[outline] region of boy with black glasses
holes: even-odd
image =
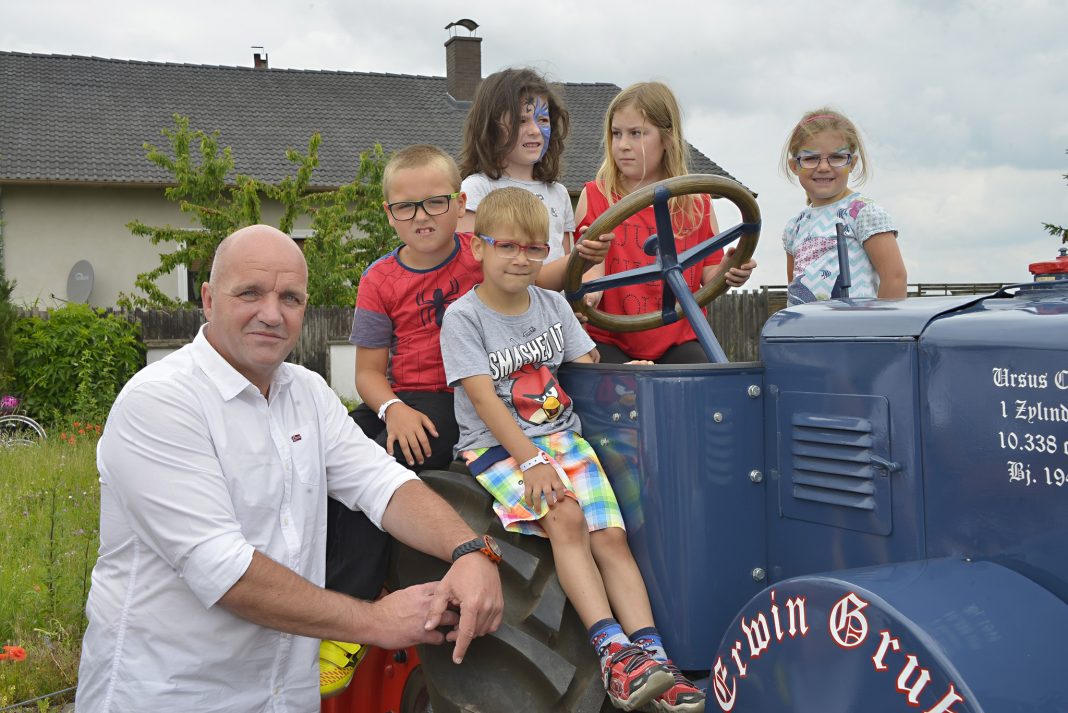
[[[435,145],[414,145],[397,152],[388,162],[383,175],[384,210],[403,245],[373,262],[360,279],[350,340],[357,348],[355,383],[363,403],[349,414],[361,429],[401,463],[414,470],[447,468],[458,436],[451,389],[446,383],[438,337],[446,308],[482,280],[482,269],[471,253],[470,234],[456,233],[457,223],[466,210],[466,197],[460,190],[461,179],[455,161]],[[388,540],[360,514],[332,500],[328,502],[327,588],[372,600],[380,591],[388,563]],[[320,669],[323,695],[338,693],[348,684],[359,649],[354,645],[343,644],[340,651],[324,643]],[[381,541],[381,558],[350,558],[349,542]],[[578,246],[584,258],[601,262],[610,243],[595,241]],[[542,280],[549,289],[562,290],[565,261],[558,261],[561,265]]]

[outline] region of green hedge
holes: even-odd
[[[124,319],[84,305],[73,303],[48,312],[47,318],[35,317],[19,318],[15,324],[12,350],[14,361],[14,392],[22,399],[21,410],[40,421],[52,424],[68,418],[102,424],[120,389],[131,376],[144,365],[144,349],[139,339],[140,327]]]
[[[12,371],[13,362],[12,351],[12,344],[14,327],[18,316],[17,311],[10,299],[15,283],[5,278],[2,264],[0,264],[0,396],[7,393],[13,376]]]

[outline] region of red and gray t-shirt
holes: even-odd
[[[452,254],[438,266],[425,270],[414,269],[404,264],[399,257],[400,247],[371,264],[361,277],[354,314],[350,342],[362,348],[390,348],[390,367],[387,375],[393,391],[448,391],[439,343],[440,328],[446,308],[482,280],[481,265],[472,257],[469,233],[456,233],[455,238],[456,245]]]

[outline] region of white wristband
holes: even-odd
[[[548,457],[544,452],[539,450],[537,455],[519,465],[521,472],[525,472],[539,464],[552,464]]]
[[[381,405],[378,411],[377,415],[380,420],[385,421],[386,412],[388,407],[396,403],[400,403],[401,399],[397,398],[393,398],[388,400]]]

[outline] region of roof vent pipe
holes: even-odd
[[[268,56],[266,52],[261,52],[264,48],[261,46],[252,46],[251,48],[255,50],[260,50],[260,52],[255,52],[253,57],[254,59],[254,69],[268,69]]]

